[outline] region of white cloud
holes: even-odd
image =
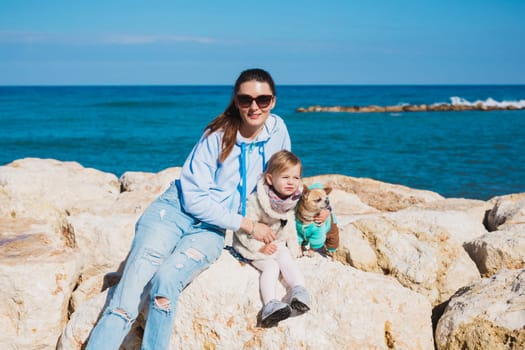
[[[104,39],[109,43],[128,45],[138,45],[160,43],[194,42],[192,43],[208,44],[213,43],[218,41],[214,39],[206,37],[180,36],[176,35],[113,35]]]
[[[118,34],[110,35],[100,34],[90,35],[86,34],[70,35],[53,33],[39,32],[9,31],[0,31],[0,44],[93,44],[133,45],[144,45],[160,43],[186,43],[209,44],[220,42],[219,40],[209,37],[170,35],[126,34]]]
[[[28,44],[39,43],[62,42],[64,37],[59,35],[41,32],[34,32],[12,31],[0,31],[0,43],[7,44]]]

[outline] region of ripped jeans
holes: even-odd
[[[151,287],[148,316],[143,337],[142,349],[153,350],[168,349],[174,322],[177,303],[180,293],[196,276],[207,268],[220,256],[224,243],[224,231],[199,222],[181,210],[176,182],[149,206],[136,224],[136,232],[122,277],[114,292],[108,305],[90,336],[86,350],[118,350],[140,311],[141,296],[147,292],[146,286],[150,283]],[[165,305],[159,304],[157,298],[165,298],[170,302]]]

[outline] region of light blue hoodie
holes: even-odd
[[[181,197],[182,206],[186,212],[202,222],[225,229],[239,230],[245,209],[246,197],[254,191],[258,180],[265,168],[268,160],[274,153],[282,149],[291,150],[291,142],[286,126],[281,118],[274,114],[270,114],[262,130],[254,141],[247,141],[237,132],[237,142],[223,164],[218,161],[221,150],[223,131],[217,131],[207,136],[202,136],[184,163],[180,177]]]

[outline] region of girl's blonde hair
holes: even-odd
[[[302,164],[300,160],[296,155],[291,152],[287,150],[282,150],[273,154],[267,163],[267,167],[264,173],[265,175],[277,173],[281,173],[287,169],[296,165],[300,165],[301,169],[301,177],[302,175]]]

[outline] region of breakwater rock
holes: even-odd
[[[525,345],[525,193],[495,197],[487,201],[443,197],[436,193],[367,179],[336,175],[323,175],[304,179],[306,183],[319,182],[335,187],[331,195],[332,205],[339,220],[341,245],[334,260],[319,255],[297,259],[312,296],[312,308],[307,314],[292,317],[269,329],[257,327],[257,315],[262,306],[258,289],[258,272],[250,266],[242,265],[225,250],[219,260],[190,284],[182,294],[170,343],[172,349],[435,349],[523,349]],[[158,173],[128,172],[119,177],[74,163],[45,159],[22,159],[0,167],[0,283],[3,293],[0,309],[1,322],[0,345],[1,349],[82,349],[119,276],[133,237],[135,222],[150,202],[166,189],[170,182],[179,176],[180,168],[170,168]],[[135,323],[121,349],[139,350],[147,307]],[[279,285],[281,295],[285,295],[285,286]]]
[[[310,112],[336,112],[359,113],[390,113],[413,112],[431,112],[435,111],[439,112],[448,111],[487,111],[510,110],[520,110],[525,109],[525,106],[513,105],[514,104],[502,105],[488,105],[484,103],[466,104],[459,104],[439,103],[429,105],[425,104],[413,105],[409,104],[385,106],[370,105],[368,106],[322,106],[318,105],[306,107],[300,107],[296,109],[296,111],[305,113]]]

